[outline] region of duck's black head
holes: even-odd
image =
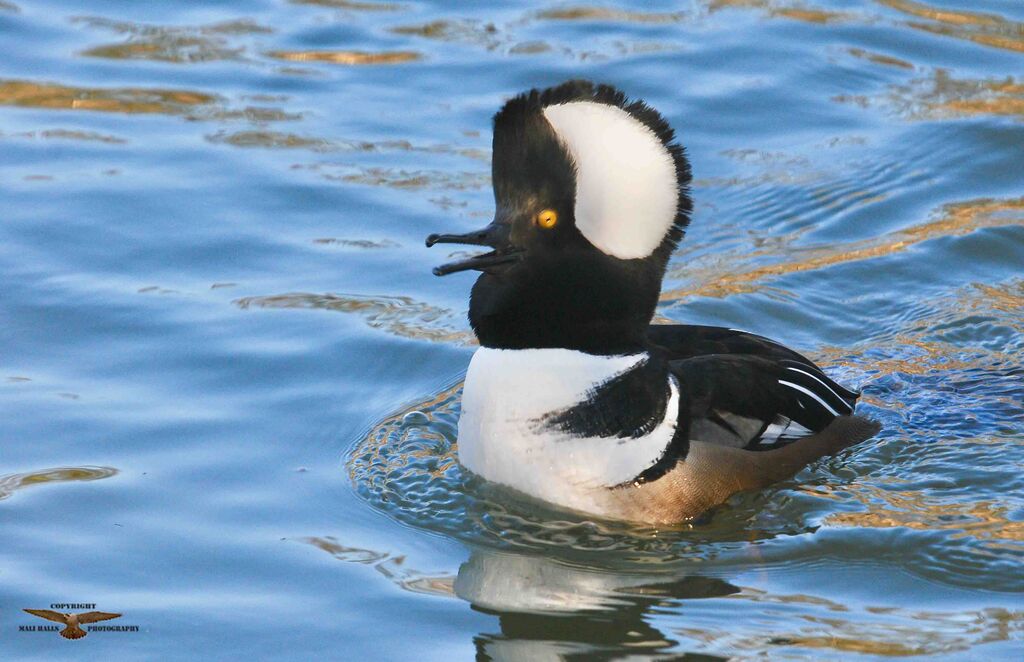
[[[532,90],[509,101],[494,117],[492,173],[496,206],[495,220],[482,230],[461,235],[430,235],[426,244],[459,243],[492,247],[492,252],[435,268],[437,276],[473,268],[482,272],[472,289],[469,317],[481,345],[513,349],[559,347],[601,354],[624,353],[640,349],[654,312],[667,262],[689,221],[691,206],[688,190],[691,172],[682,147],[674,143],[674,133],[661,115],[641,101],[631,101],[613,87],[574,80],[546,90]]]

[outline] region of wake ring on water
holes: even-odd
[[[804,533],[808,530],[791,522],[764,531],[759,517],[765,497],[747,494],[732,502],[723,517],[712,517],[710,522],[654,528],[648,525],[591,519],[582,514],[556,510],[479,479],[461,467],[457,459],[457,426],[462,388],[461,381],[382,419],[352,448],[346,459],[346,469],[355,490],[371,507],[404,524],[454,537],[470,544],[507,549],[561,551],[572,555],[615,552],[620,560],[647,564],[686,561],[704,561],[780,534]]]
[[[902,420],[882,380],[872,380],[872,391],[884,408],[870,412],[888,421],[880,440],[807,470],[799,478],[759,492],[739,494],[698,523],[666,528],[600,520],[553,509],[502,490],[466,472],[457,462],[457,426],[462,383],[451,385],[380,420],[349,451],[345,467],[355,490],[371,507],[400,523],[460,540],[474,547],[532,553],[606,569],[675,572],[674,568],[696,564],[719,571],[755,566],[782,568],[795,574],[837,559],[898,558],[906,571],[947,585],[1021,592],[1019,572],[1021,529],[1019,519],[1019,475],[1012,464],[1018,445],[1003,443],[992,453],[1006,423],[1001,416],[989,421],[980,414],[997,406],[1018,412],[1019,389],[1018,381],[985,380],[974,374],[956,387],[961,396],[950,399],[949,375],[940,370],[919,375],[896,373],[912,382],[915,392],[898,391],[898,401],[910,403],[913,412],[930,408],[939,413],[923,419]],[[950,486],[934,485],[936,471],[946,467],[945,475],[962,477]],[[1017,378],[1020,367],[1000,364],[987,371]],[[875,363],[842,359],[838,364],[876,369]],[[978,420],[966,422],[957,410],[970,406]],[[833,465],[842,468],[843,477],[827,468]],[[962,490],[973,485],[971,499]],[[897,346],[884,354],[905,352]],[[963,436],[967,429],[982,436]]]

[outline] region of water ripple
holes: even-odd
[[[60,467],[15,474],[0,475],[0,501],[9,497],[15,492],[28,487],[48,484],[99,480],[111,477],[117,474],[118,470],[112,467],[81,466],[83,467]]]
[[[179,64],[239,59],[246,48],[229,44],[229,37],[273,33],[272,29],[249,20],[234,20],[199,26],[168,26],[152,25],[87,16],[73,18],[71,22],[94,28],[104,29],[129,36],[126,42],[91,47],[81,53],[85,56],[121,60],[152,60]]]
[[[948,71],[941,69],[936,69],[926,76],[913,79],[909,83],[892,85],[883,93],[876,95],[840,95],[833,98],[838,102],[853,103],[866,107],[878,106],[913,120],[935,120],[982,116],[1006,117],[1020,120],[1024,118],[1024,84],[1011,75],[983,79],[957,78]]]
[[[786,252],[799,258],[791,261],[781,261],[747,270],[736,264],[724,270],[719,256],[710,268],[702,269],[688,263],[669,273],[669,278],[684,275],[698,283],[684,287],[667,290],[661,293],[662,304],[676,304],[697,296],[722,297],[758,291],[765,286],[764,282],[789,274],[822,269],[841,264],[873,259],[905,251],[919,243],[942,237],[962,236],[986,228],[1019,225],[1024,225],[1024,198],[1007,199],[979,199],[943,205],[933,220],[875,238],[847,243],[791,249]],[[760,252],[747,252],[733,257],[738,261],[747,261]]]
[[[405,4],[382,2],[368,2],[361,0],[289,0],[290,3],[300,5],[311,5],[344,10],[376,12],[389,12],[406,10],[408,8]]]
[[[158,114],[182,116],[190,120],[246,120],[252,122],[264,122],[298,120],[302,115],[287,112],[279,108],[246,106],[239,108],[227,106],[224,99],[218,95],[197,91],[154,88],[97,88],[66,85],[58,83],[0,79],[0,105],[43,109],[89,111],[130,114]]]
[[[990,47],[1017,52],[1024,52],[1024,23],[1013,21],[992,12],[984,13],[945,7],[940,8],[912,0],[878,0],[879,2],[905,14],[920,18],[929,19],[929,22],[907,21],[906,25],[911,28],[963,40]]]
[[[476,343],[470,332],[456,328],[452,323],[454,316],[451,311],[401,296],[373,296],[349,294],[329,294],[289,293],[285,294],[244,297],[233,302],[240,308],[299,309],[318,309],[357,314],[363,318],[368,326],[402,337],[439,342],[466,344]]]
[[[482,481],[463,471],[456,459],[457,420],[461,389],[460,383],[381,421],[350,451],[346,465],[356,491],[374,507],[403,522],[491,548],[542,551],[549,554],[579,556],[614,554],[618,562],[646,567],[745,555],[748,543],[785,534],[799,534],[807,530],[798,517],[785,520],[758,511],[762,496],[749,494],[735,499],[731,509],[720,518],[659,528],[636,524],[598,520],[548,507]]]
[[[290,51],[278,50],[267,52],[268,56],[276,59],[295,62],[322,62],[341,65],[374,65],[393,64],[414,62],[423,58],[422,54],[414,51],[386,51],[373,53],[361,51],[340,50],[324,51],[326,50]]]

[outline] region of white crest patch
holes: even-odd
[[[545,107],[544,115],[574,160],[577,169],[575,214],[577,228],[596,247],[605,253],[621,259],[634,259],[648,256],[657,248],[674,222],[678,204],[678,185],[675,163],[670,153],[651,129],[619,107],[590,101],[579,101]]]
[[[634,439],[577,437],[539,424],[545,415],[585,400],[589,389],[631,368],[647,355],[597,356],[566,349],[540,349],[508,350],[479,348],[472,358],[464,386],[458,436],[458,460],[477,475],[555,504],[590,512],[601,512],[606,488],[631,480],[659,459],[675,433],[679,396],[675,382],[670,382],[671,394],[663,421],[649,435]]]

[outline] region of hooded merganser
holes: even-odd
[[[767,338],[731,329],[703,326],[651,324],[668,260],[687,227],[691,210],[689,164],[669,125],[657,111],[609,86],[574,80],[552,88],[527,92],[510,100],[494,117],[492,175],[496,206],[495,220],[483,230],[460,235],[434,233],[426,242],[489,246],[493,251],[434,268],[436,276],[473,269],[481,272],[471,292],[469,319],[480,344],[471,361],[465,381],[458,435],[459,462],[477,475],[556,505],[605,517],[659,523],[689,520],[741,490],[756,489],[791,476],[806,464],[875,435],[879,424],[852,414],[859,395],[835,383],[807,358]]]

